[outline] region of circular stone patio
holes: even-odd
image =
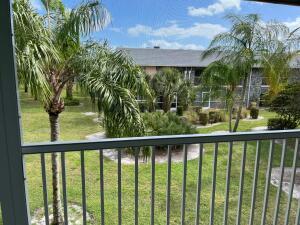
[[[218,125],[222,123],[214,123],[212,124],[208,124],[204,126],[205,125],[197,125],[196,128],[201,129],[213,127]]]
[[[266,126],[258,126],[260,127],[255,127],[250,130],[252,131],[267,131],[268,129],[268,127]]]
[[[97,114],[94,112],[83,112],[85,113],[80,113],[86,116],[93,116]]]
[[[257,119],[253,119],[249,116],[246,118],[242,120],[244,121],[248,121],[253,122],[262,120],[265,118],[262,116],[258,116],[258,118]]]
[[[289,194],[289,189],[291,181],[291,177],[293,172],[292,168],[288,167],[285,167],[284,169],[284,173],[282,185],[282,191],[286,193],[287,194]],[[293,192],[293,198],[298,199],[300,199],[300,168],[297,168],[296,171],[295,182]],[[277,187],[279,186],[280,176],[280,172],[281,174],[280,168],[277,167],[272,169],[271,178],[271,184]]]
[[[199,151],[200,145],[198,144],[189,144],[191,145],[187,145],[187,160],[191,160],[195,159],[199,157]],[[177,150],[172,150],[172,162],[177,163],[183,162],[183,150],[182,148]],[[106,149],[102,151],[104,156],[105,157],[115,162],[117,162],[117,151],[114,149]],[[163,163],[167,162],[168,159],[166,150],[162,151],[160,149],[159,153],[156,153],[155,159],[156,163]],[[103,132],[100,132],[86,136],[86,139],[91,141],[95,141],[100,140],[105,138],[105,133]],[[132,155],[123,153],[121,157],[122,158],[121,160],[122,164],[133,164],[135,163],[135,159]],[[139,163],[147,163],[143,157],[139,157]],[[148,158],[148,163],[150,160],[150,158]]]

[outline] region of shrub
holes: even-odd
[[[211,123],[225,122],[226,120],[226,113],[223,111],[216,109],[212,109],[208,111],[208,121]]]
[[[80,105],[80,103],[79,99],[72,98],[74,99],[65,98],[64,101],[64,105],[67,106],[76,106]]]
[[[146,133],[149,135],[170,135],[189,134],[196,133],[196,129],[191,124],[186,122],[178,116],[173,113],[172,113],[153,112],[155,113],[146,113],[143,115],[143,119],[145,124],[146,129]]]
[[[258,119],[259,113],[259,109],[254,107],[253,106],[250,110],[250,117],[253,119]]]
[[[191,110],[186,111],[183,113],[184,115],[190,123],[195,124],[199,123],[199,116],[195,111],[190,109]]]
[[[240,120],[241,119],[246,119],[248,117],[248,113],[247,109],[243,108],[241,112]]]
[[[226,122],[226,112],[224,111],[220,111],[218,112],[219,116],[218,114],[218,119],[219,121],[217,122]]]
[[[280,118],[270,118],[268,121],[268,130],[280,130],[284,129],[283,125],[282,124],[282,119]]]
[[[279,116],[280,117],[282,122],[285,129],[293,129],[297,127],[300,123],[300,83],[296,83],[296,84],[289,85],[274,98],[273,99],[270,104],[270,111],[276,112]]]
[[[200,106],[196,106],[195,108],[194,106],[194,111],[199,115],[202,111],[202,107]]]
[[[179,116],[183,116],[183,107],[181,106],[177,106],[176,114]]]
[[[278,130],[291,129],[295,129],[297,127],[297,123],[292,122],[288,120],[282,119],[284,118],[272,118],[268,120],[268,130]]]
[[[199,113],[199,123],[204,126],[206,126],[208,124],[209,116],[207,112],[203,112]]]
[[[217,115],[216,111],[209,111],[208,113],[209,123],[216,123],[217,121]]]
[[[250,110],[253,108],[257,108],[257,102],[253,101],[251,102],[250,103],[250,104],[248,108]]]

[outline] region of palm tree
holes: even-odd
[[[172,103],[174,102],[176,96],[180,96],[181,94],[182,93],[188,91],[188,93],[185,93],[187,98],[191,94],[188,90],[192,91],[192,88],[188,88],[186,87],[191,87],[190,82],[184,79],[183,80],[183,75],[177,69],[173,68],[164,68],[161,70],[150,79],[149,79],[151,87],[152,87],[155,93],[156,97],[160,97],[161,96],[163,100],[162,106],[163,110],[165,113],[170,111]]]
[[[24,86],[30,87],[30,90],[35,97],[40,96],[44,102],[48,101],[50,96],[50,91],[44,71],[45,66],[51,61],[59,61],[58,52],[55,47],[52,40],[52,32],[44,27],[43,17],[34,11],[28,0],[16,0],[13,5],[15,38],[16,56],[17,54],[16,61],[18,71],[19,81],[24,84]]]
[[[140,115],[139,107],[136,98],[138,96],[147,98],[152,95],[146,81],[145,76],[140,67],[136,66],[131,58],[128,58],[122,51],[118,50],[112,51],[106,44],[102,45],[97,43],[88,43],[82,49],[77,61],[78,65],[76,71],[79,75],[79,82],[91,95],[95,103],[97,103],[99,112],[103,112],[103,125],[105,129],[107,137],[121,137],[140,136],[144,134],[144,125]]]
[[[246,96],[247,84],[254,65],[259,63],[261,59],[261,53],[267,49],[264,46],[266,38],[266,26],[268,31],[269,37],[275,37],[274,33],[280,33],[282,26],[277,24],[272,24],[272,27],[261,22],[260,17],[256,14],[251,14],[243,16],[233,15],[231,14],[226,17],[232,24],[231,29],[227,32],[216,35],[205,52],[202,57],[205,58],[212,55],[217,56],[225,63],[239,65],[242,78],[242,87],[241,100],[239,104],[236,121],[233,130],[234,133],[238,127],[242,109]]]
[[[229,113],[229,132],[232,132],[232,128],[233,108],[238,96],[237,93],[237,88],[242,78],[238,65],[229,64],[225,64],[225,63],[221,61],[217,61],[210,64],[204,71],[202,75],[202,84],[207,87],[211,90],[211,94],[216,97],[220,97],[226,102],[227,110]]]
[[[76,76],[72,64],[80,50],[80,36],[86,36],[95,31],[102,29],[110,20],[109,14],[99,1],[95,0],[84,2],[77,7],[70,10],[71,11],[66,11],[63,3],[59,0],[54,1],[44,0],[42,2],[45,8],[47,14],[46,19],[48,29],[53,32],[53,41],[61,59],[58,61],[53,61],[48,65],[46,77],[51,91],[50,100],[44,103],[45,109],[49,116],[51,132],[51,141],[55,141],[59,140],[59,115],[64,111],[64,102],[61,96],[63,90],[66,84]],[[53,224],[62,224],[63,220],[61,206],[59,176],[59,162],[57,153],[52,153],[52,177],[53,199]]]
[[[63,5],[60,1],[43,1],[47,14],[45,18],[34,12],[28,0],[16,0],[14,4],[14,13],[16,32],[17,59],[20,78],[26,82],[43,103],[49,118],[51,130],[51,141],[57,141],[59,137],[59,115],[64,111],[64,104],[61,94],[67,82],[77,76],[88,90],[94,93],[102,107],[106,118],[111,120],[105,124],[108,132],[113,133],[110,129],[117,127],[118,136],[124,135],[123,129],[136,128],[131,130],[131,135],[143,131],[143,125],[139,117],[139,113],[134,94],[146,90],[143,79],[138,68],[120,52],[114,52],[107,48],[94,45],[81,45],[80,37],[88,35],[92,32],[103,28],[108,22],[110,17],[106,9],[96,0],[88,1],[69,11],[65,11]],[[58,153],[51,154],[52,162],[53,213],[52,224],[57,225],[63,224],[60,194]],[[85,60],[83,64],[81,60]]]
[[[266,37],[265,39],[264,50],[261,55],[261,62],[264,76],[269,87],[269,97],[275,96],[284,89],[288,82],[288,78],[290,74],[291,70],[290,64],[292,59],[299,53],[299,34],[297,33],[297,29],[291,32],[288,27],[282,24],[276,24],[281,26],[281,32],[279,33],[265,31]]]

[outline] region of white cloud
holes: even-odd
[[[291,31],[295,30],[295,29],[300,27],[300,17],[297,17],[295,20],[287,22],[284,22],[285,25],[289,27]]]
[[[133,36],[146,35],[160,37],[167,37],[174,36],[178,38],[199,37],[204,37],[210,39],[212,38],[219,33],[227,31],[227,29],[221,25],[220,24],[202,23],[194,23],[193,26],[185,28],[186,27],[181,27],[176,24],[173,24],[169,26],[165,27],[161,27],[157,29],[155,29],[149,26],[141,25],[139,24],[134,27],[132,27],[128,29],[128,33]]]
[[[119,33],[122,32],[122,29],[117,27],[110,27],[109,30],[111,30],[111,31]]]
[[[40,1],[41,0],[31,0],[31,3],[34,9],[35,8],[36,10],[40,10],[39,11],[43,9],[43,7]]]
[[[150,40],[146,43],[144,43],[142,47],[147,48],[151,48],[155,46],[158,46],[163,49],[184,49],[197,50],[201,50],[205,48],[201,45],[191,44],[183,44],[176,42],[169,42],[165,40],[161,39],[157,40]]]
[[[241,0],[217,0],[217,2],[206,7],[195,8],[194,6],[188,7],[188,14],[191,16],[213,16],[213,15],[222,13],[227,10],[235,8],[236,9],[240,10]]]

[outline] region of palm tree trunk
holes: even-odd
[[[25,81],[24,88],[24,92],[27,93],[28,93],[28,85]]]
[[[69,99],[73,99],[73,90],[74,82],[75,81],[71,80],[67,82],[66,87],[66,98]]]
[[[53,220],[52,225],[64,225],[63,220],[61,202],[60,190],[59,179],[59,158],[58,153],[53,153],[51,154],[52,164],[52,175],[53,201]],[[50,125],[51,129],[51,141],[54,142],[58,140],[59,136],[59,115],[53,114],[49,114]]]
[[[170,111],[169,106],[169,102],[167,97],[163,97],[163,101],[162,106],[164,113],[166,113]]]
[[[231,105],[229,108],[229,132],[232,132],[232,114],[233,108]]]
[[[246,93],[247,83],[248,77],[247,74],[244,78],[243,83],[242,89],[243,88],[242,92],[241,99],[237,113],[237,116],[233,130],[233,132],[236,132],[238,127],[241,115],[242,110],[244,103]]]

